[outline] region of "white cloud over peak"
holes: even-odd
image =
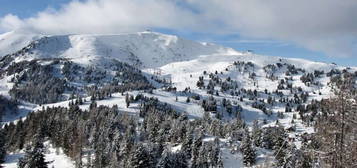
[[[62,34],[85,33],[98,33],[103,34],[112,33],[131,32],[143,30],[153,27],[168,28],[178,28],[176,29],[190,28],[195,23],[193,13],[178,6],[173,1],[161,0],[89,0],[84,2],[74,1],[65,5],[59,10],[50,9],[40,12],[34,17],[26,18],[20,21],[17,17],[10,14],[2,18],[0,21],[1,28],[5,30],[21,29],[34,31],[39,33],[50,34]]]
[[[232,33],[259,39],[270,39],[291,42],[311,50],[323,52],[331,56],[352,56],[357,54],[356,44],[357,32],[357,0],[300,0],[296,1],[278,0],[88,0],[83,2],[75,1],[65,5],[60,10],[44,10],[34,17],[20,19],[12,14],[0,18],[0,31],[18,29],[47,34],[97,33],[116,33],[140,31],[150,28],[166,28],[181,31],[200,31],[219,34],[228,34]]]
[[[188,0],[187,2],[196,7],[204,17],[213,20],[218,20],[224,24],[228,31],[238,32],[246,36],[282,40],[296,43],[300,46],[316,51],[320,51],[332,56],[350,56],[357,54],[356,50],[357,24],[356,20],[357,16],[357,1],[353,0],[346,0],[342,1],[334,0],[300,0],[296,1],[282,0],[207,0],[203,1],[195,0]]]

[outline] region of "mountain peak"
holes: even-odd
[[[67,58],[82,64],[99,64],[112,59],[116,59],[131,64],[135,64],[144,67],[156,67],[164,65],[171,62],[190,60],[196,58],[201,55],[207,55],[219,53],[224,53],[232,49],[222,47],[215,45],[206,45],[202,43],[192,41],[179,38],[176,36],[163,34],[155,32],[142,32],[126,34],[104,35],[95,35],[91,34],[79,35],[61,35],[45,36],[37,35],[37,36],[12,33],[9,35],[3,37],[4,42],[0,42],[2,46],[9,48],[10,44],[6,41],[11,41],[22,40],[22,47],[26,44],[33,43],[34,45],[31,50],[16,60],[27,60],[43,58]],[[18,51],[21,45],[20,44],[11,50],[6,51],[1,55],[4,55]],[[32,41],[36,36],[36,40]]]

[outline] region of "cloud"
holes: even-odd
[[[186,2],[191,6],[195,6],[202,16],[211,20],[225,24],[220,27],[225,27],[227,32],[239,32],[241,35],[258,38],[263,38],[288,41],[311,50],[323,52],[331,56],[351,56],[356,54],[357,23],[354,18],[357,18],[357,1],[353,0],[344,0],[343,2],[335,0],[300,0],[296,1],[276,0],[207,0],[203,1],[195,0],[187,0]]]
[[[240,36],[257,39],[285,41],[294,43],[299,46],[315,51],[319,51],[331,56],[348,57],[357,54],[357,21],[357,0],[346,0],[342,2],[337,0],[300,0],[296,1],[278,0],[88,0],[83,2],[74,1],[65,5],[59,10],[50,9],[40,12],[35,17],[20,19],[13,15],[8,15],[0,19],[0,30],[9,30],[18,29],[47,34],[97,33],[116,33],[140,31],[150,28],[163,28],[181,31],[205,32],[219,34],[240,34]]]
[[[7,15],[2,18],[1,17],[0,24],[0,28],[4,29],[5,30],[12,30],[17,29],[24,26],[24,25],[23,21],[18,18],[17,16],[10,14]]]
[[[45,34],[64,34],[87,33],[100,33],[102,34],[140,31],[153,27],[162,28],[175,28],[179,29],[192,28],[195,22],[192,18],[196,18],[192,12],[176,5],[176,1],[158,0],[90,0],[83,2],[77,1],[73,1],[65,5],[60,10],[48,9],[37,14],[37,16],[20,20],[16,16],[8,15],[0,20],[2,30],[12,30],[14,29],[29,30]]]

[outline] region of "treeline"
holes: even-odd
[[[106,69],[94,66],[83,67],[66,59],[38,59],[30,61],[23,61],[10,64],[6,69],[6,75],[12,76],[11,81],[15,84],[9,92],[13,98],[27,101],[38,104],[43,104],[52,103],[65,100],[64,93],[70,94],[95,96],[99,98],[103,98],[114,92],[124,92],[130,90],[140,90],[151,89],[153,87],[140,70],[137,69],[125,63],[114,60],[107,64],[103,65]]]
[[[11,79],[15,83],[13,87],[9,92],[11,96],[16,99],[25,100],[37,104],[52,103],[65,99],[62,95],[65,91],[70,89],[67,85],[66,80],[55,76],[55,69],[52,65],[56,64],[54,63],[47,65],[42,65],[36,60],[31,61],[24,61],[17,63],[12,64],[8,67],[7,71],[7,75],[12,75],[16,73],[17,75]]]
[[[235,152],[238,145],[238,152],[243,153],[243,161],[245,165],[254,165],[257,157],[256,153],[257,147],[275,150],[278,162],[276,165],[294,164],[298,168],[309,164],[304,162],[305,155],[293,156],[297,158],[289,160],[291,150],[300,151],[287,142],[287,133],[282,127],[272,127],[260,128],[257,121],[252,132],[248,130],[246,124],[238,118],[227,123],[210,117],[207,111],[202,119],[191,120],[184,114],[178,113],[168,105],[160,102],[154,98],[149,98],[139,95],[132,100],[141,103],[139,116],[132,116],[118,110],[117,106],[109,107],[96,105],[95,100],[91,104],[89,110],[82,110],[75,104],[68,108],[60,107],[47,108],[36,112],[30,113],[26,119],[20,120],[15,124],[11,123],[6,125],[3,130],[5,139],[5,146],[8,152],[23,149],[35,141],[34,135],[42,135],[44,139],[49,140],[54,146],[63,148],[65,154],[75,160],[78,167],[199,167],[223,167],[222,155],[221,150],[225,147]],[[229,139],[229,143],[221,143],[219,138]],[[215,137],[211,140],[207,140],[208,137]],[[174,146],[178,150],[173,150]]]
[[[219,158],[219,146],[218,141],[204,143],[202,140],[204,134],[194,134],[196,131],[187,118],[177,113],[166,105],[160,103],[155,99],[142,98],[146,100],[141,109],[141,114],[144,119],[142,123],[137,117],[128,115],[119,111],[116,106],[110,108],[102,106],[97,107],[93,101],[90,110],[81,110],[75,104],[68,108],[59,107],[44,109],[40,111],[29,114],[25,120],[20,120],[16,125],[12,123],[5,126],[4,131],[7,151],[11,151],[22,149],[31,142],[34,141],[33,136],[40,134],[49,140],[57,147],[62,147],[67,155],[74,159],[79,167],[157,167],[187,167],[190,159],[194,158],[195,165],[205,164],[219,167],[222,163]],[[172,152],[170,146],[175,144],[181,141],[183,150]],[[88,159],[86,166],[81,162],[85,152],[88,155],[94,154],[94,160]],[[181,131],[188,129],[190,131]],[[193,148],[192,151],[187,148]]]

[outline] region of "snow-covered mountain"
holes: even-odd
[[[3,34],[0,34],[0,57],[5,56],[3,55],[11,54],[21,49],[29,44],[33,41],[38,39],[42,37],[42,35],[38,35],[29,33],[23,33],[15,31],[11,31]]]
[[[308,72],[321,71],[327,72],[333,69],[338,69],[342,70],[345,67],[340,67],[334,64],[329,64],[299,59],[284,58],[258,55],[248,52],[241,52],[228,48],[213,44],[196,42],[180,38],[176,36],[163,34],[154,32],[142,32],[129,34],[109,35],[62,35],[50,36],[29,34],[14,32],[9,32],[0,36],[0,54],[7,54],[2,57],[0,64],[2,71],[11,70],[15,69],[15,72],[7,72],[2,76],[13,76],[8,78],[23,76],[22,71],[29,67],[22,62],[26,61],[37,60],[38,64],[42,65],[51,64],[45,60],[54,59],[59,59],[66,60],[51,66],[57,74],[61,72],[66,61],[86,69],[79,70],[75,69],[68,71],[79,71],[68,80],[68,74],[63,79],[72,82],[72,86],[95,84],[92,82],[87,83],[82,83],[82,79],[77,77],[90,73],[88,67],[94,67],[101,70],[105,74],[102,78],[101,83],[106,83],[112,79],[104,80],[109,76],[113,76],[114,72],[104,72],[110,70],[113,65],[113,60],[126,63],[143,71],[148,74],[164,76],[173,82],[175,87],[182,90],[188,87],[195,88],[197,80],[202,74],[203,71],[210,72],[221,72],[230,69],[228,74],[231,78],[240,82],[242,88],[253,88],[251,79],[244,77],[244,72],[237,72],[237,69],[231,68],[236,61],[253,63],[254,67],[245,72],[257,75],[255,80],[262,86],[261,89],[265,89],[274,90],[279,82],[266,79],[267,74],[265,67],[269,65],[284,64],[275,74],[281,78],[283,78],[287,69],[290,65]],[[10,80],[3,78],[2,83],[7,83],[2,86],[1,92],[4,96],[12,88],[11,84],[4,80]],[[98,78],[98,73],[90,75]],[[302,74],[299,74],[295,77],[298,79]],[[51,76],[61,77],[55,74]]]
[[[273,126],[278,123],[287,129],[293,127],[296,131],[288,133],[292,137],[299,137],[306,133],[314,133],[313,126],[304,124],[315,116],[301,111],[301,105],[305,107],[310,103],[329,97],[333,95],[332,89],[338,84],[339,79],[351,76],[356,86],[357,68],[340,66],[333,64],[309,61],[307,60],[259,55],[249,52],[240,52],[233,49],[213,44],[196,42],[180,38],[175,36],[152,32],[142,32],[129,34],[109,35],[61,35],[51,36],[27,34],[22,34],[15,32],[10,32],[0,36],[0,94],[8,98],[17,98],[20,102],[20,114],[5,117],[7,122],[26,116],[27,112],[40,110],[46,107],[68,107],[74,99],[83,98],[88,101],[78,107],[82,109],[90,110],[89,100],[96,100],[98,105],[115,106],[120,110],[133,114],[140,113],[141,102],[132,102],[130,108],[126,103],[127,99],[123,92],[136,96],[140,95],[157,98],[161,102],[168,104],[177,111],[186,114],[193,119],[202,118],[208,111],[211,116],[228,123],[237,117],[230,111],[237,111],[242,119],[250,126],[256,121],[263,127]],[[229,152],[230,148],[226,147],[222,149],[225,156],[225,164],[232,166],[236,159],[241,157]],[[264,149],[258,149],[260,154],[258,163],[266,161],[271,152]],[[301,148],[301,139],[297,138],[290,142]],[[223,138],[222,142],[229,141]]]
[[[120,82],[124,81],[125,76],[116,76],[118,69],[128,71],[131,76],[136,76],[135,78],[126,82],[138,83],[137,78],[142,82],[140,75],[134,69],[142,71],[142,75],[150,79],[150,83],[157,88],[160,87],[156,80],[164,80],[172,82],[172,86],[179,91],[189,89],[194,93],[204,96],[209,96],[196,85],[199,77],[203,77],[206,86],[213,76],[207,76],[211,73],[215,73],[221,82],[228,78],[238,84],[238,88],[272,92],[276,91],[283,80],[290,85],[289,88],[299,88],[311,94],[310,99],[321,99],[331,96],[330,76],[326,74],[332,71],[338,73],[347,68],[327,63],[316,62],[300,59],[278,57],[259,55],[249,52],[240,52],[233,49],[213,44],[192,41],[169,35],[153,32],[141,32],[129,34],[107,35],[61,35],[51,36],[28,34],[23,34],[15,32],[11,32],[1,35],[0,46],[1,53],[5,54],[0,61],[2,79],[0,79],[0,93],[8,97],[20,94],[24,100],[34,103],[40,102],[21,95],[21,90],[35,90],[28,88],[29,82],[38,83],[38,75],[45,74],[52,80],[58,80],[56,84],[63,82],[67,88],[51,87],[58,92],[53,100],[47,101],[52,103],[69,98],[72,92],[83,92],[85,87],[95,85],[102,87],[114,80]],[[319,72],[323,72],[312,81],[302,82],[301,78],[309,74],[315,74]],[[180,107],[181,111],[189,110],[197,116],[202,116],[195,106],[192,111],[191,107]],[[26,69],[37,69],[37,67],[43,67],[42,69],[34,72]],[[285,87],[288,97],[294,94]],[[357,69],[353,67],[347,69],[353,73]],[[118,65],[117,62],[123,62],[130,65]],[[44,83],[50,87],[56,83],[51,84]],[[51,69],[48,75],[46,69]],[[36,64],[30,63],[32,59]],[[30,92],[28,96],[34,95]],[[250,121],[257,119],[253,117]],[[29,75],[34,77],[29,79]],[[58,59],[62,61],[53,61]],[[174,104],[176,102],[168,102]]]
[[[175,62],[192,60],[200,55],[205,55],[221,53],[234,52],[233,49],[223,47],[212,44],[194,42],[189,40],[182,39],[175,36],[151,32],[143,32],[130,34],[112,35],[65,35],[61,36],[19,35],[14,32],[10,32],[1,36],[0,45],[0,50],[2,55],[13,53],[23,47],[27,47],[30,51],[16,57],[16,61],[26,60],[48,58],[67,58],[81,64],[99,64],[111,59],[115,59],[135,65],[139,65],[142,67],[158,67],[170,63]],[[31,45],[26,46],[28,43]]]

